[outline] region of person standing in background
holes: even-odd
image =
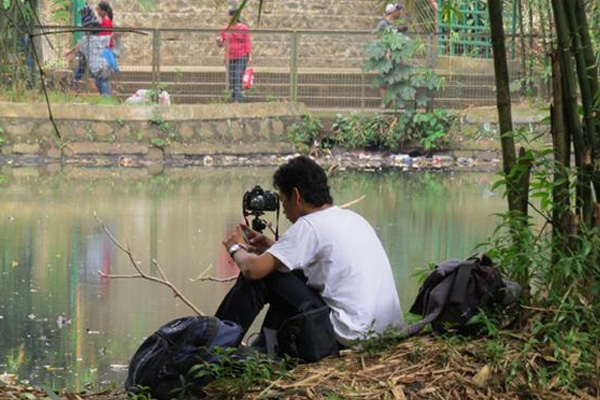
[[[400,3],[394,2],[387,5],[385,9],[385,18],[380,19],[375,29],[375,33],[381,35],[392,33],[394,34],[401,33],[406,33],[408,29],[406,26],[398,26],[397,21],[402,17],[403,7]],[[381,99],[384,99],[388,88],[388,84],[383,84],[379,87]],[[383,104],[379,108],[386,108]]]
[[[103,96],[111,96],[111,89],[110,78],[111,72],[107,61],[102,52],[108,47],[109,36],[99,36],[100,24],[96,22],[89,25],[87,30],[77,45],[65,53],[66,58],[75,52],[82,52],[85,56],[91,76],[94,78],[98,92]]]
[[[109,3],[105,1],[102,1],[97,4],[96,11],[101,20],[101,30],[98,36],[111,36],[109,48],[114,48],[113,29],[114,28],[113,19],[114,17],[112,8]]]
[[[73,84],[73,88],[77,90],[81,90],[81,81],[84,75],[87,68],[87,61],[83,52],[79,51],[77,57],[78,55],[78,67],[75,73]],[[80,11],[82,27],[87,28],[93,25],[97,25],[99,24],[98,20],[91,7],[86,4]]]
[[[408,29],[406,26],[400,27],[394,24],[396,21],[400,19],[402,15],[403,7],[400,3],[391,3],[386,6],[385,10],[385,14],[384,18],[380,19],[375,29],[375,33],[383,33],[387,30],[390,29],[395,33],[399,32],[406,33]]]
[[[252,45],[248,26],[241,22],[241,18],[239,14],[234,23],[228,24],[217,38],[217,46],[225,48],[225,55],[228,66],[228,77],[232,100],[235,102],[243,102],[242,80],[252,53]],[[238,12],[236,8],[229,10],[229,17],[234,18]]]

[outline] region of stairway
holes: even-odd
[[[299,68],[298,74],[297,100],[305,103],[309,108],[328,109],[373,109],[380,106],[379,89],[371,87],[373,73],[365,73],[359,68],[336,69],[308,68]],[[460,108],[495,104],[495,91],[494,76],[487,73],[494,68],[489,65],[479,65],[474,62],[470,69],[468,64],[463,66],[464,72],[456,73],[455,63],[461,62],[463,58],[439,57],[437,71],[444,80],[444,87],[435,94],[435,107]],[[173,68],[164,68],[160,74],[160,83],[170,93],[174,102],[178,104],[209,103],[227,101],[225,67],[204,67],[184,70]],[[248,101],[273,101],[290,100],[292,95],[290,87],[291,79],[289,68],[266,68],[254,67],[254,87],[246,94]],[[137,69],[121,71],[118,78],[119,97],[126,98],[139,89],[150,89],[152,85],[152,71],[141,71]]]

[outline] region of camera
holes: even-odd
[[[245,193],[243,197],[243,209],[245,213],[250,214],[263,213],[267,211],[277,211],[279,208],[279,198],[278,194],[268,191],[263,190],[262,187],[257,185],[252,190]]]
[[[277,193],[263,190],[258,184],[252,190],[248,191],[244,194],[242,203],[243,213],[247,226],[248,224],[247,216],[253,215],[252,228],[253,230],[261,233],[267,226],[267,222],[259,217],[268,211],[277,211],[277,225],[275,233],[276,241],[278,238],[279,206],[279,197]]]

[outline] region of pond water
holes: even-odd
[[[33,383],[82,391],[86,386],[123,380],[129,359],[144,338],[166,321],[193,313],[166,288],[150,282],[132,279],[112,280],[100,276],[98,271],[114,274],[131,274],[134,270],[125,255],[116,248],[102,231],[93,216],[95,211],[120,241],[130,246],[135,258],[146,271],[158,273],[149,263],[156,258],[170,279],[205,313],[212,314],[229,287],[229,283],[191,282],[211,265],[210,276],[227,277],[237,273],[220,243],[230,229],[241,220],[241,200],[244,192],[257,184],[270,189],[273,169],[248,168],[174,170],[153,178],[123,176],[117,171],[85,172],[78,176],[22,174],[0,177],[0,373],[14,374]],[[494,228],[495,219],[491,214],[505,210],[505,202],[499,194],[491,192],[494,174],[376,173],[338,172],[331,181],[336,204],[343,204],[366,194],[365,199],[351,207],[374,225],[390,257],[403,309],[407,311],[418,289],[413,273],[431,262],[470,256],[477,244],[485,241]],[[284,232],[290,222],[281,219],[281,228]]]

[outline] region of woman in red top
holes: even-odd
[[[114,48],[113,29],[114,28],[113,21],[113,12],[112,8],[109,3],[105,1],[102,1],[97,4],[96,11],[101,20],[101,26],[102,30],[100,31],[99,36],[111,36],[109,48]]]
[[[233,101],[238,102],[243,101],[242,86],[242,79],[250,58],[252,50],[252,46],[249,32],[249,27],[245,24],[240,22],[240,16],[238,16],[238,21],[234,24],[227,25],[217,39],[217,46],[226,48],[226,59],[228,63],[229,83]],[[236,9],[230,9],[229,14],[232,18],[236,13]]]

